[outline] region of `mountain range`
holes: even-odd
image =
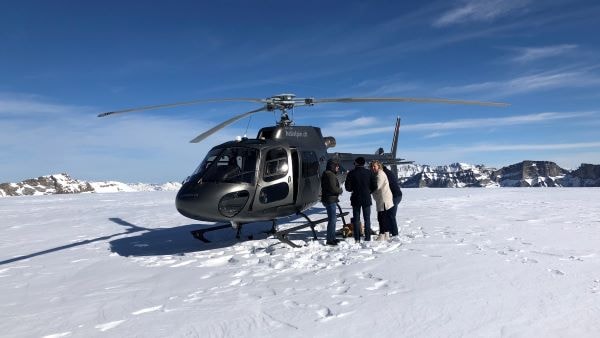
[[[100,193],[123,192],[150,191],[178,191],[182,184],[176,182],[170,182],[162,184],[132,183],[125,183],[114,181],[88,182],[75,179],[65,173],[60,174],[48,175],[36,178],[28,179],[18,183],[4,183],[0,184],[0,197],[9,196],[36,195],[64,194],[83,193]]]
[[[400,185],[405,188],[420,188],[424,187],[435,188],[494,187],[600,187],[600,165],[588,164],[582,164],[577,170],[569,170],[559,167],[556,163],[548,161],[524,161],[498,169],[487,167],[483,165],[473,165],[461,163],[456,163],[444,166],[433,166],[413,164],[399,165],[398,174]],[[66,173],[31,178],[18,183],[0,183],[0,197],[11,196],[87,193],[133,192],[138,191],[177,191],[182,185],[177,182],[170,182],[163,184],[125,183],[114,181],[88,182],[74,179]]]
[[[577,170],[569,170],[559,167],[556,163],[548,161],[531,161],[527,160],[498,169],[486,167],[482,165],[473,165],[461,163],[456,163],[446,166],[431,167],[412,164],[404,165],[399,168],[399,179],[402,187],[411,188],[429,187],[446,188],[479,187],[600,187],[600,165],[588,164],[582,164]]]

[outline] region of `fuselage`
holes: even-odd
[[[211,149],[197,169],[184,182],[176,198],[176,208],[183,216],[202,221],[227,222],[238,224],[269,220],[291,215],[309,208],[320,200],[320,177],[330,156],[327,152],[327,144],[336,143],[330,138],[324,139],[319,128],[298,126],[277,126],[260,129],[256,139],[245,139],[223,143]]]

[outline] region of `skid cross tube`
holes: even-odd
[[[314,229],[317,224],[323,223],[328,221],[328,217],[327,217],[313,221],[306,215],[302,213],[298,213],[308,220],[308,222],[303,224],[279,231],[275,233],[275,237],[284,243],[296,248],[301,247],[301,246],[294,243],[288,239],[287,235],[290,233],[310,226],[312,231],[314,240],[317,240],[316,230]],[[338,203],[338,206],[340,213],[336,215],[336,219],[341,217],[344,222],[345,222],[344,216],[348,215],[350,212],[342,212],[341,208]]]
[[[205,233],[209,232],[223,229],[232,228],[231,224],[220,224],[222,225],[218,225],[202,229],[190,231],[193,236],[193,237],[206,243],[210,243],[210,239],[209,241],[204,235]],[[237,240],[238,238],[239,240],[241,231],[242,225],[240,224],[237,229],[236,236]]]
[[[327,217],[313,221],[304,213],[298,211],[298,214],[304,217],[308,222],[289,228],[277,232],[277,227],[275,219],[272,222],[272,226],[271,230],[267,232],[282,242],[296,248],[301,246],[294,243],[287,238],[288,234],[310,226],[314,240],[318,239],[315,229],[315,225],[329,221]],[[205,236],[205,233],[223,229],[231,228],[231,224],[222,224],[202,229],[191,231],[193,237],[206,243],[211,243]],[[336,216],[336,219],[341,217],[343,224],[347,224],[345,218],[350,212],[343,212],[339,203],[336,203],[339,212]],[[240,235],[242,226],[240,223],[236,233],[236,238],[240,239]]]

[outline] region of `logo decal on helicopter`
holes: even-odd
[[[287,130],[286,128],[285,133],[286,137],[294,137],[298,138],[303,137],[307,137],[309,132],[305,131]]]

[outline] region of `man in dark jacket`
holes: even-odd
[[[352,192],[351,199],[351,204],[353,208],[353,224],[354,226],[353,235],[356,242],[360,241],[360,217],[362,209],[364,220],[364,229],[365,241],[370,241],[371,237],[371,227],[370,218],[372,201],[371,197],[371,193],[377,189],[377,180],[375,175],[369,170],[364,167],[365,163],[365,159],[362,157],[357,157],[354,162],[355,168],[348,173],[345,183],[345,187],[346,191]]]
[[[336,205],[339,201],[339,196],[343,191],[340,186],[339,182],[336,175],[339,170],[339,165],[334,159],[329,159],[326,168],[321,177],[321,201],[326,209],[328,218],[326,245],[337,245],[338,241],[335,237],[336,224],[337,220],[336,209]]]
[[[398,205],[402,199],[402,194],[397,177],[391,170],[384,166],[383,167],[384,173],[386,174],[393,197],[393,207],[388,210],[389,214],[390,228],[391,236],[398,236],[398,229],[396,217]]]

